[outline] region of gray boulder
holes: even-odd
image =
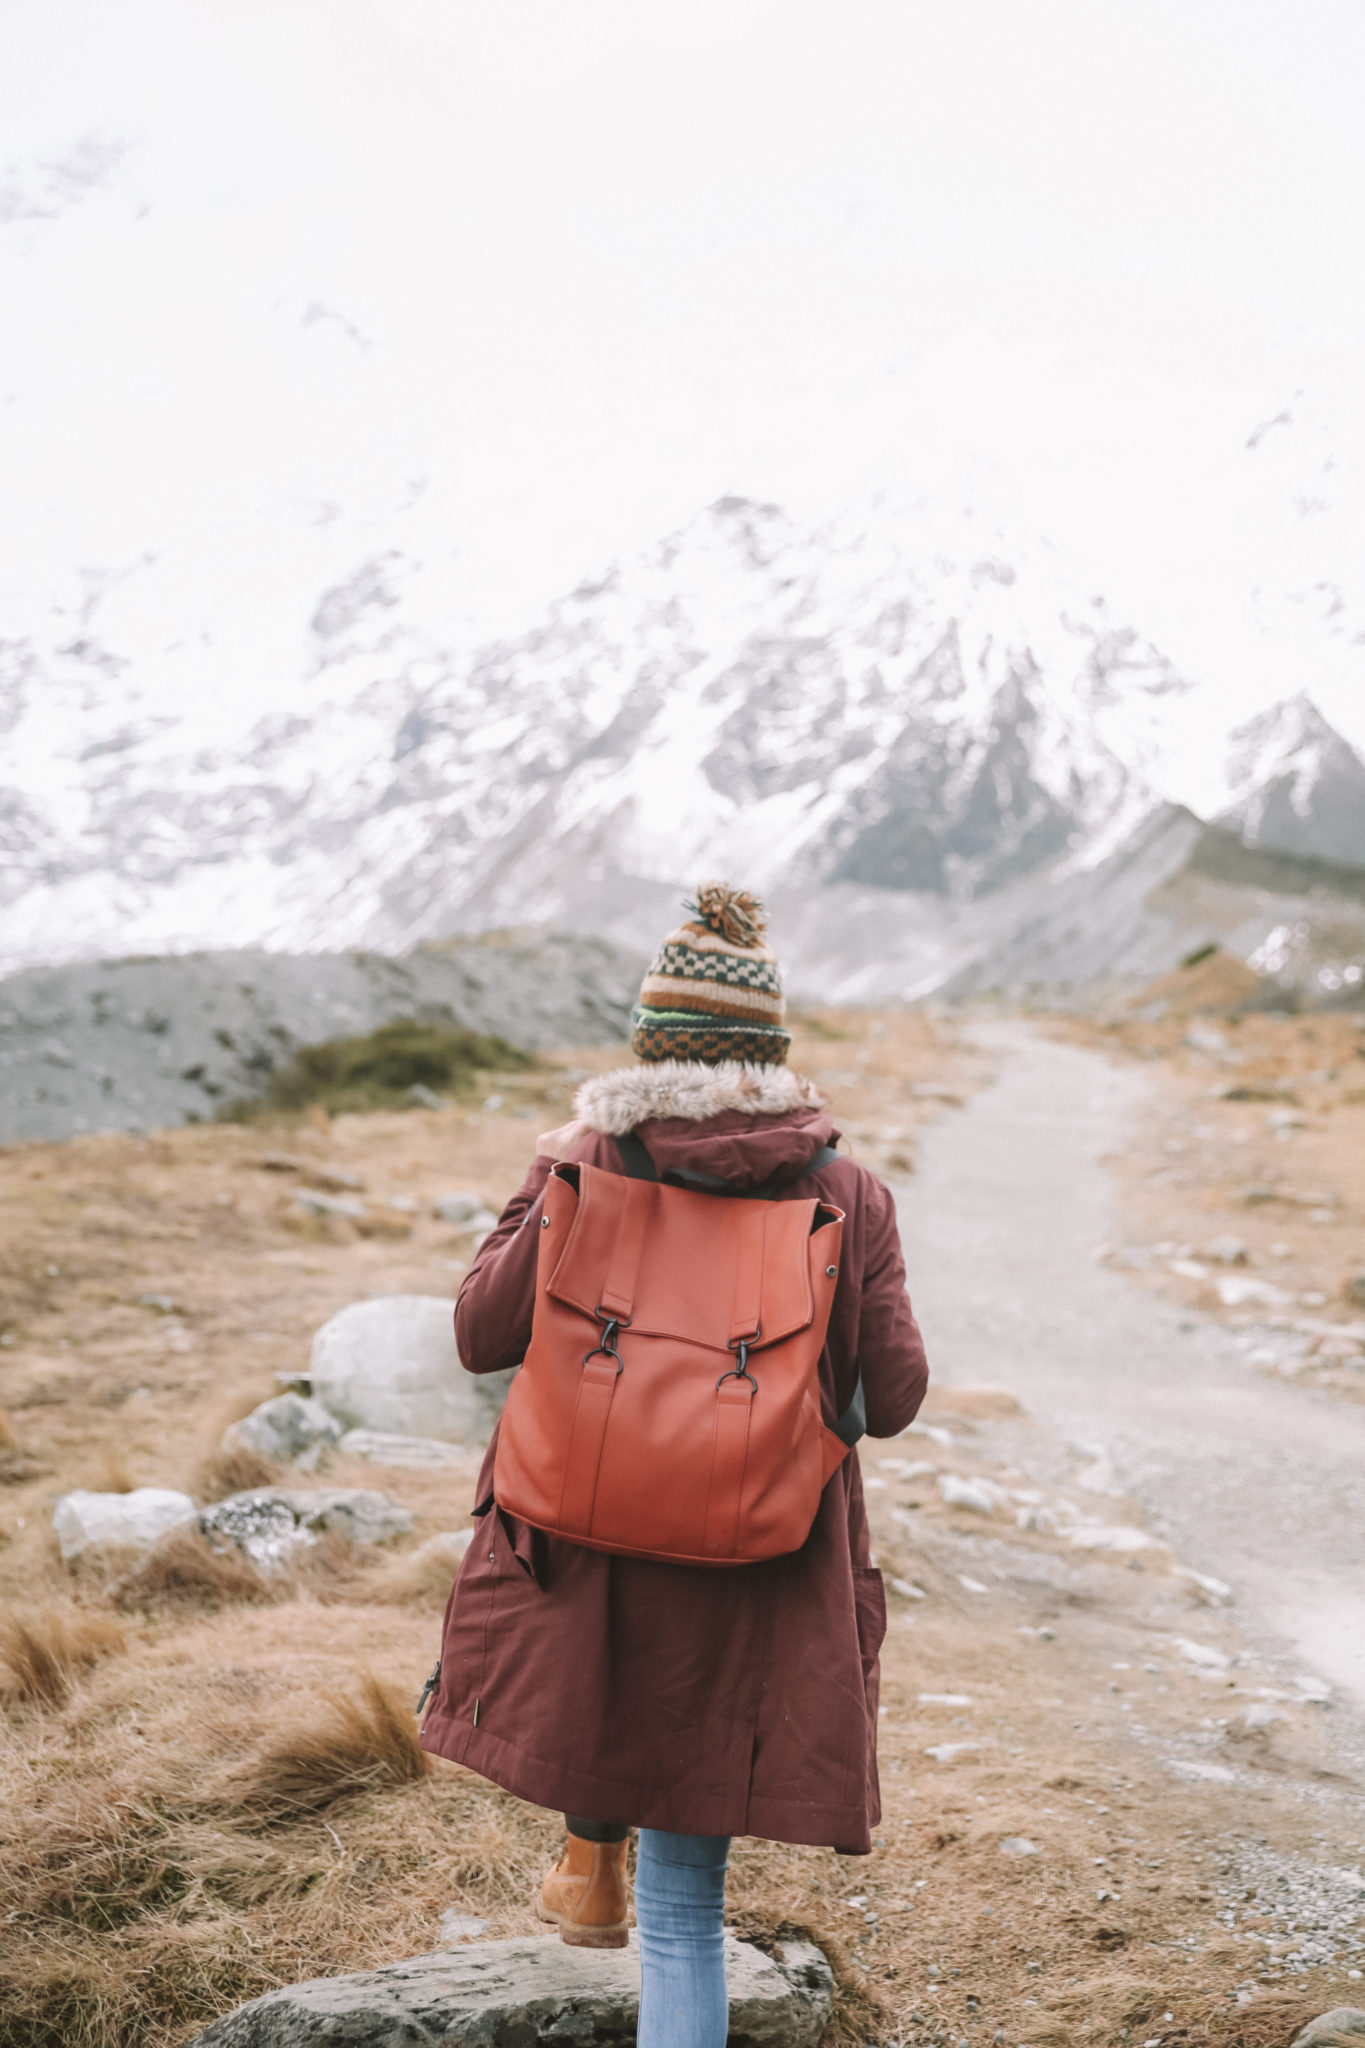
[[[342,1427],[321,1402],[292,1390],[265,1401],[244,1418],[229,1427],[222,1439],[223,1449],[248,1448],[277,1461],[315,1463],[322,1449],[338,1444],[343,1434]]]
[[[324,1531],[336,1532],[356,1544],[375,1544],[412,1531],[413,1515],[380,1492],[361,1489],[331,1488],[305,1489],[263,1488],[236,1493],[204,1509],[198,1517],[202,1532],[220,1549],[230,1542],[243,1552],[265,1573],[283,1570],[299,1551],[315,1543]]]
[[[640,1963],[633,1939],[628,1950],[592,1951],[567,1946],[553,1936],[491,1942],[422,1955],[370,1972],[313,1980],[274,1991],[216,2021],[197,2038],[192,2048],[394,2048],[425,2041],[447,2048],[532,2048],[540,2040],[577,2048],[624,2048],[636,2040]],[[831,2011],[834,1978],[823,1954],[808,1942],[786,1942],[777,1961],[727,1934],[726,1969],[730,2000],[729,2048],[815,2048]]]
[[[148,1550],[173,1529],[194,1522],[196,1511],[190,1496],[167,1488],[145,1487],[121,1493],[77,1490],[59,1499],[53,1512],[53,1527],[63,1560],[69,1561],[88,1551],[107,1549]]]
[[[1365,2011],[1357,2008],[1337,2008],[1310,2021],[1295,2037],[1290,2048],[1334,2048],[1337,2041],[1365,2039]]]
[[[406,1436],[369,1430],[355,1429],[346,1432],[340,1439],[340,1448],[347,1455],[362,1457],[369,1461],[396,1466],[429,1467],[460,1464],[464,1455],[458,1445],[432,1438]]]
[[[441,1297],[394,1295],[351,1304],[325,1323],[314,1338],[310,1367],[312,1394],[348,1428],[462,1443],[486,1443],[503,1404],[511,1373],[472,1377],[461,1367],[454,1339],[452,1301]]]

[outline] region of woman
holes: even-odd
[[[635,1892],[642,1976],[639,2040],[649,2048],[721,2048],[728,2030],[721,1920],[729,1839],[738,1833],[867,1854],[879,1812],[875,1751],[879,1648],[886,1628],[882,1580],[871,1564],[857,1453],[826,1484],[811,1533],[798,1551],[759,1564],[711,1569],[602,1554],[535,1531],[495,1507],[493,1437],[479,1479],[475,1534],[447,1608],[438,1685],[422,1732],[423,1747],[472,1768],[519,1797],[566,1812],[566,1852],[542,1885],[537,1911],[576,1946],[623,1946],[627,1937],[626,1857],[629,1827],[639,1828]],[[574,1121],[542,1137],[529,1175],[478,1252],[455,1307],[458,1348],[467,1369],[483,1374],[519,1364],[530,1338],[543,1188],[556,1158],[624,1171],[615,1138],[634,1130],[662,1176],[679,1171],[784,1200],[818,1198],[846,1213],[839,1273],[820,1373],[824,1420],[832,1426],[862,1392],[869,1434],[892,1437],[915,1417],[928,1375],[908,1297],[892,1198],[879,1179],[844,1156],[816,1162],[838,1135],[815,1088],[784,1065],[790,1043],[776,958],[764,943],[761,907],[752,896],[711,883],[650,965],[632,1021],[636,1065],[590,1079],[577,1093]]]

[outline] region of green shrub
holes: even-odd
[[[296,1111],[317,1103],[333,1112],[410,1106],[415,1088],[446,1096],[466,1093],[475,1086],[479,1073],[491,1070],[524,1070],[537,1065],[534,1057],[499,1036],[411,1019],[399,1019],[363,1036],[339,1038],[298,1049],[287,1064],[275,1069],[260,1108]]]

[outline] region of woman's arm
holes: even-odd
[[[858,1362],[862,1380],[869,1436],[894,1437],[912,1421],[921,1405],[929,1378],[923,1341],[910,1304],[893,1198],[881,1182],[870,1176],[865,1206],[867,1238],[859,1321]]]
[[[460,1288],[455,1307],[455,1335],[460,1361],[468,1371],[480,1375],[520,1364],[530,1339],[538,1255],[539,1220],[552,1157],[538,1153],[519,1191],[509,1200],[495,1228],[485,1237]]]

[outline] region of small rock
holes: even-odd
[[[920,1692],[917,1696],[918,1703],[922,1705],[935,1705],[957,1707],[968,1707],[974,1704],[973,1697],[966,1694],[941,1692]]]
[[[412,1531],[413,1515],[380,1492],[340,1488],[299,1489],[265,1488],[239,1492],[201,1511],[198,1523],[210,1541],[231,1542],[265,1572],[282,1570],[299,1550],[312,1544],[322,1531],[333,1531],[358,1544],[373,1544]]]
[[[363,1220],[367,1214],[365,1204],[356,1197],[332,1194],[314,1188],[294,1189],[291,1199],[293,1203],[310,1215],[326,1217],[336,1216],[353,1220]]]
[[[891,1590],[901,1598],[922,1599],[928,1597],[926,1591],[912,1582],[893,1576],[888,1582]]]
[[[362,1457],[370,1461],[401,1467],[431,1467],[461,1463],[463,1454],[460,1446],[433,1438],[409,1436],[354,1428],[340,1438],[340,1449],[347,1454]]]
[[[1290,2048],[1330,2048],[1338,2037],[1365,2037],[1365,2011],[1358,2008],[1336,2008],[1312,2020],[1294,2038]]]
[[[981,1744],[972,1742],[946,1742],[926,1747],[923,1753],[941,1764],[956,1760],[960,1756],[979,1752]]]
[[[1216,1648],[1190,1639],[1176,1637],[1172,1639],[1172,1646],[1189,1662],[1205,1669],[1222,1671],[1229,1667],[1231,1660],[1227,1654]]]
[[[1236,1773],[1227,1767],[1188,1759],[1167,1759],[1167,1765],[1173,1774],[1185,1780],[1223,1784],[1232,1784],[1236,1782]]]
[[[257,1162],[261,1170],[282,1173],[300,1173],[307,1170],[306,1162],[297,1156],[282,1152],[267,1152]]]
[[[1038,1845],[1029,1838],[1020,1836],[1011,1836],[1002,1839],[999,1845],[1001,1853],[1019,1857],[1033,1857],[1040,1853]]]
[[[223,1449],[247,1448],[280,1462],[300,1461],[310,1457],[314,1463],[322,1448],[336,1445],[342,1437],[342,1427],[320,1401],[287,1391],[264,1402],[223,1433]]]
[[[634,1938],[626,1950],[606,1951],[570,1947],[553,1936],[464,1945],[410,1958],[374,1971],[317,1979],[273,1991],[209,2025],[191,2048],[377,2048],[407,2048],[414,2042],[533,2044],[540,2040],[605,2048],[626,2048],[636,2040],[640,1964]],[[834,1991],[833,1975],[822,1952],[807,1941],[786,1941],[773,1959],[728,1933],[724,1939],[730,2039],[750,2048],[815,2048],[830,2015]]]
[[[351,1304],[325,1323],[314,1338],[310,1366],[314,1394],[348,1428],[461,1443],[487,1443],[510,1383],[511,1372],[474,1376],[462,1370],[454,1339],[452,1301],[441,1297],[394,1295]]]
[[[139,1305],[150,1308],[163,1315],[171,1315],[177,1312],[176,1304],[172,1296],[167,1294],[149,1293],[139,1297]]]
[[[940,1493],[946,1505],[962,1507],[988,1515],[993,1515],[1000,1499],[1000,1491],[988,1481],[964,1477],[946,1472],[939,1477]]]
[[[1356,1306],[1365,1306],[1365,1271],[1348,1279],[1343,1288],[1343,1293],[1346,1300]]]
[[[1280,1717],[1269,1704],[1262,1703],[1249,1707],[1243,1715],[1243,1728],[1250,1733],[1263,1731],[1278,1722]]]
[[[1292,1295],[1271,1283],[1251,1277],[1227,1275],[1217,1278],[1215,1284],[1220,1303],[1226,1307],[1237,1307],[1248,1304],[1262,1304],[1272,1306],[1284,1305],[1294,1300]]]
[[[432,1213],[437,1219],[453,1225],[465,1224],[482,1212],[485,1206],[481,1197],[467,1192],[454,1192],[437,1196],[432,1203]]]
[[[1153,1539],[1143,1531],[1128,1525],[1105,1525],[1086,1522],[1079,1525],[1071,1530],[1069,1539],[1073,1546],[1089,1550],[1122,1554],[1133,1553],[1153,1547]]]
[[[1207,1247],[1205,1256],[1218,1263],[1226,1265],[1245,1265],[1248,1261],[1247,1248],[1243,1241],[1231,1235],[1224,1235],[1216,1239]]]
[[[429,1109],[439,1109],[448,1106],[449,1098],[436,1093],[425,1084],[417,1082],[410,1085],[407,1091],[408,1097],[415,1105]]]
[[[53,1512],[53,1527],[63,1560],[70,1560],[90,1550],[109,1548],[148,1550],[173,1529],[195,1521],[196,1509],[188,1495],[170,1489],[143,1487],[122,1494],[77,1490],[59,1499]]]
[[[487,1933],[490,1923],[484,1919],[459,1913],[453,1909],[446,1909],[441,1916],[441,1935],[444,1942],[452,1945],[460,1941],[479,1938]]]

